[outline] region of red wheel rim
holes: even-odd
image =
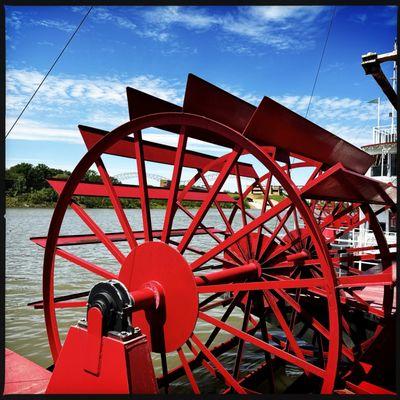
[[[328,393],[332,391],[335,379],[341,343],[340,336],[340,317],[336,291],[336,277],[323,236],[308,206],[300,197],[298,189],[274,160],[260,148],[237,132],[217,122],[200,116],[183,113],[161,113],[138,118],[123,125],[111,132],[92,147],[77,165],[61,193],[50,224],[43,265],[43,293],[46,327],[53,359],[57,359],[61,346],[55,313],[54,290],[54,264],[57,242],[66,210],[80,180],[93,163],[98,162],[105,150],[134,131],[137,149],[138,172],[144,164],[140,146],[141,136],[136,134],[145,128],[169,125],[189,126],[205,129],[229,140],[234,144],[235,149],[227,159],[225,173],[228,174],[232,165],[237,161],[239,152],[243,150],[247,151],[266,167],[285,189],[291,199],[272,212],[267,212],[248,224],[239,235],[233,235],[197,259],[191,266],[194,271],[216,256],[244,238],[249,241],[249,234],[258,227],[271,216],[292,207],[296,209],[306,224],[321,265],[321,277],[297,282],[278,279],[255,284],[249,283],[232,283],[221,288],[213,287],[214,292],[220,290],[255,291],[263,291],[312,286],[323,287],[327,300],[329,327],[329,347],[327,352],[326,363],[323,369],[314,367],[311,363],[303,361],[289,353],[266,344],[243,331],[238,330],[209,316],[202,310],[199,315],[201,319],[229,332],[244,341],[250,342],[268,352],[305,368],[309,373],[317,375],[322,381],[321,392]],[[196,335],[190,337],[191,346],[196,345],[225,379],[226,383],[239,392],[244,392],[238,381],[229,374]],[[184,251],[190,243],[194,233],[201,221],[201,213],[209,208],[215,197],[210,194],[206,205],[194,216],[191,228],[183,236],[177,247],[179,251]],[[142,213],[145,240],[152,240],[152,230],[148,207],[142,207],[148,203],[145,190],[141,194]],[[194,391],[196,386],[182,351],[178,349],[179,357]],[[167,241],[172,222],[166,218],[162,238]],[[176,199],[177,193],[172,190],[167,205],[167,210]],[[146,188],[145,174],[141,174],[141,184]],[[134,240],[128,231],[127,239],[134,246]],[[104,244],[112,249],[112,245],[104,237]],[[277,310],[273,299],[269,298],[271,307]],[[199,292],[210,290],[206,285]],[[124,218],[121,213],[120,220]]]

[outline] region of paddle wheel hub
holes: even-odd
[[[136,247],[127,257],[121,268],[118,279],[130,290],[135,306],[140,302],[142,310],[133,311],[133,325],[140,327],[143,333],[152,338],[151,343],[152,350],[156,352],[170,352],[179,348],[185,343],[192,333],[197,320],[198,310],[198,298],[195,280],[188,263],[180,253],[165,243],[159,242],[146,242]]]

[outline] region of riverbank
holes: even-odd
[[[249,201],[248,203],[251,209],[260,210],[261,210],[263,205],[264,199],[264,195],[260,194],[254,194],[250,193],[248,197],[249,197]],[[284,199],[284,196],[280,195],[272,194],[269,195],[269,199],[270,201],[273,206],[277,204]]]
[[[6,196],[6,208],[48,208],[52,209],[56,206],[56,201],[46,201],[41,200],[40,197],[30,194],[26,194],[19,196]],[[109,209],[114,208],[108,198],[82,197],[76,196],[79,203],[83,208],[104,209]],[[121,203],[124,209],[141,209],[140,199],[121,199]],[[149,200],[150,209],[165,209],[167,204],[167,200]],[[182,205],[189,208],[199,208],[202,203],[198,201],[183,201]],[[223,208],[232,208],[235,203],[225,202],[219,202],[220,206]],[[245,208],[251,208],[250,203],[245,199]],[[235,194],[229,194],[231,197],[235,198]],[[215,208],[214,204],[211,208]]]
[[[71,175],[71,171],[50,168],[44,164],[33,165],[28,163],[20,163],[6,170],[6,208],[54,208],[58,199],[58,195],[48,183],[47,179],[66,179]],[[113,208],[109,198],[84,196],[73,196],[83,208],[97,208],[106,209]],[[139,198],[120,198],[121,204],[124,209],[141,209],[141,204]],[[90,170],[85,173],[83,181],[87,183],[93,183],[102,184],[102,179],[96,171]],[[167,204],[167,199],[151,199],[148,206],[152,209],[165,209]],[[189,208],[199,208],[203,202],[199,201],[183,201],[182,205]],[[235,202],[218,202],[222,208],[232,208]],[[121,183],[117,178],[110,177],[112,185],[121,185]],[[225,193],[234,199],[238,199],[238,193]],[[244,202],[245,208],[250,208],[249,200],[245,199]],[[197,190],[194,185],[192,190]]]

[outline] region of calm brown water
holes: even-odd
[[[42,310],[35,310],[27,306],[28,302],[41,299],[41,294],[43,250],[28,239],[33,236],[46,236],[53,209],[8,209],[6,213],[6,347],[45,367],[53,364],[49,351]],[[96,276],[64,260],[57,260],[55,295],[60,295],[88,290],[98,281]],[[91,260],[115,273],[118,269],[112,258],[102,245],[85,245],[66,249],[83,258]],[[106,232],[120,231],[113,209],[89,209],[88,213]],[[61,309],[57,314],[63,339],[69,327],[76,323],[78,319],[85,316],[85,308],[71,310]],[[62,230],[63,234],[90,233],[73,211],[68,210]],[[243,372],[250,371],[263,359],[263,352],[253,348],[246,348],[242,366]],[[195,374],[200,387],[207,392],[215,392],[221,386],[201,367]],[[205,221],[205,225],[225,228],[216,210],[210,210]],[[127,210],[127,216],[134,230],[142,228],[137,221],[141,221],[140,210]],[[160,229],[163,222],[164,210],[152,210],[153,229]],[[196,333],[202,338],[207,338],[212,330],[212,326],[200,321],[196,327]],[[204,249],[210,248],[214,241],[205,235],[196,238],[193,244]],[[236,348],[220,358],[226,368],[232,367],[236,352]],[[241,310],[233,313],[228,321],[232,325],[240,328],[242,320]],[[175,217],[174,228],[186,227],[188,222],[185,214]],[[182,378],[175,385],[175,391],[189,390],[186,378]],[[177,353],[168,355],[168,368],[179,365]],[[161,371],[159,357],[153,354],[153,358],[156,374]],[[117,243],[118,247],[126,254],[129,253],[127,243]],[[229,334],[220,334],[214,344],[227,340]],[[214,316],[221,317],[225,309],[212,310]],[[196,256],[188,254],[187,259],[194,259]],[[288,379],[282,375],[278,379]],[[295,369],[291,374],[298,375]]]

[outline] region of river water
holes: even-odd
[[[6,347],[45,367],[52,364],[44,323],[43,311],[28,307],[27,303],[41,299],[42,267],[44,250],[29,240],[34,236],[46,236],[53,209],[27,209],[7,209],[6,214]],[[64,260],[57,260],[55,296],[88,290],[99,280],[96,276]],[[83,258],[91,260],[113,272],[119,271],[113,259],[102,245],[86,245],[63,248]],[[88,209],[87,212],[99,225],[106,232],[120,231],[113,209]],[[59,310],[57,314],[62,340],[71,325],[75,324],[80,318],[85,316],[85,308]],[[87,228],[72,210],[68,209],[61,234],[73,234],[89,233]],[[257,349],[245,345],[242,369],[243,373],[250,371],[264,359],[264,353]],[[204,368],[198,368],[195,375],[201,389],[206,392],[213,393],[222,387]],[[224,225],[216,210],[212,208],[204,221],[206,225],[223,229]],[[153,229],[161,229],[165,210],[155,209],[151,210]],[[142,229],[139,222],[141,210],[127,210],[127,216],[134,230]],[[213,241],[207,234],[195,238],[192,244],[205,250],[213,245]],[[206,339],[212,330],[212,326],[199,320],[195,330],[200,338]],[[226,368],[231,369],[236,353],[235,348],[218,358]],[[172,390],[178,392],[190,390],[187,380],[184,376],[173,384]],[[228,320],[231,325],[240,329],[243,315],[240,310],[234,312]],[[180,214],[175,218],[173,228],[187,227],[187,216]],[[172,368],[180,363],[175,352],[168,355],[168,367]],[[152,354],[156,374],[161,373],[161,365],[158,355]],[[117,246],[127,255],[129,251],[126,242],[117,242]],[[221,333],[213,343],[217,344],[226,340],[231,336]],[[225,310],[221,307],[208,313],[220,318]],[[276,375],[276,379],[286,382],[288,374]],[[194,259],[195,255],[188,253],[187,259]],[[190,356],[189,350],[185,348],[185,353]],[[292,375],[297,375],[297,371],[292,371]]]

